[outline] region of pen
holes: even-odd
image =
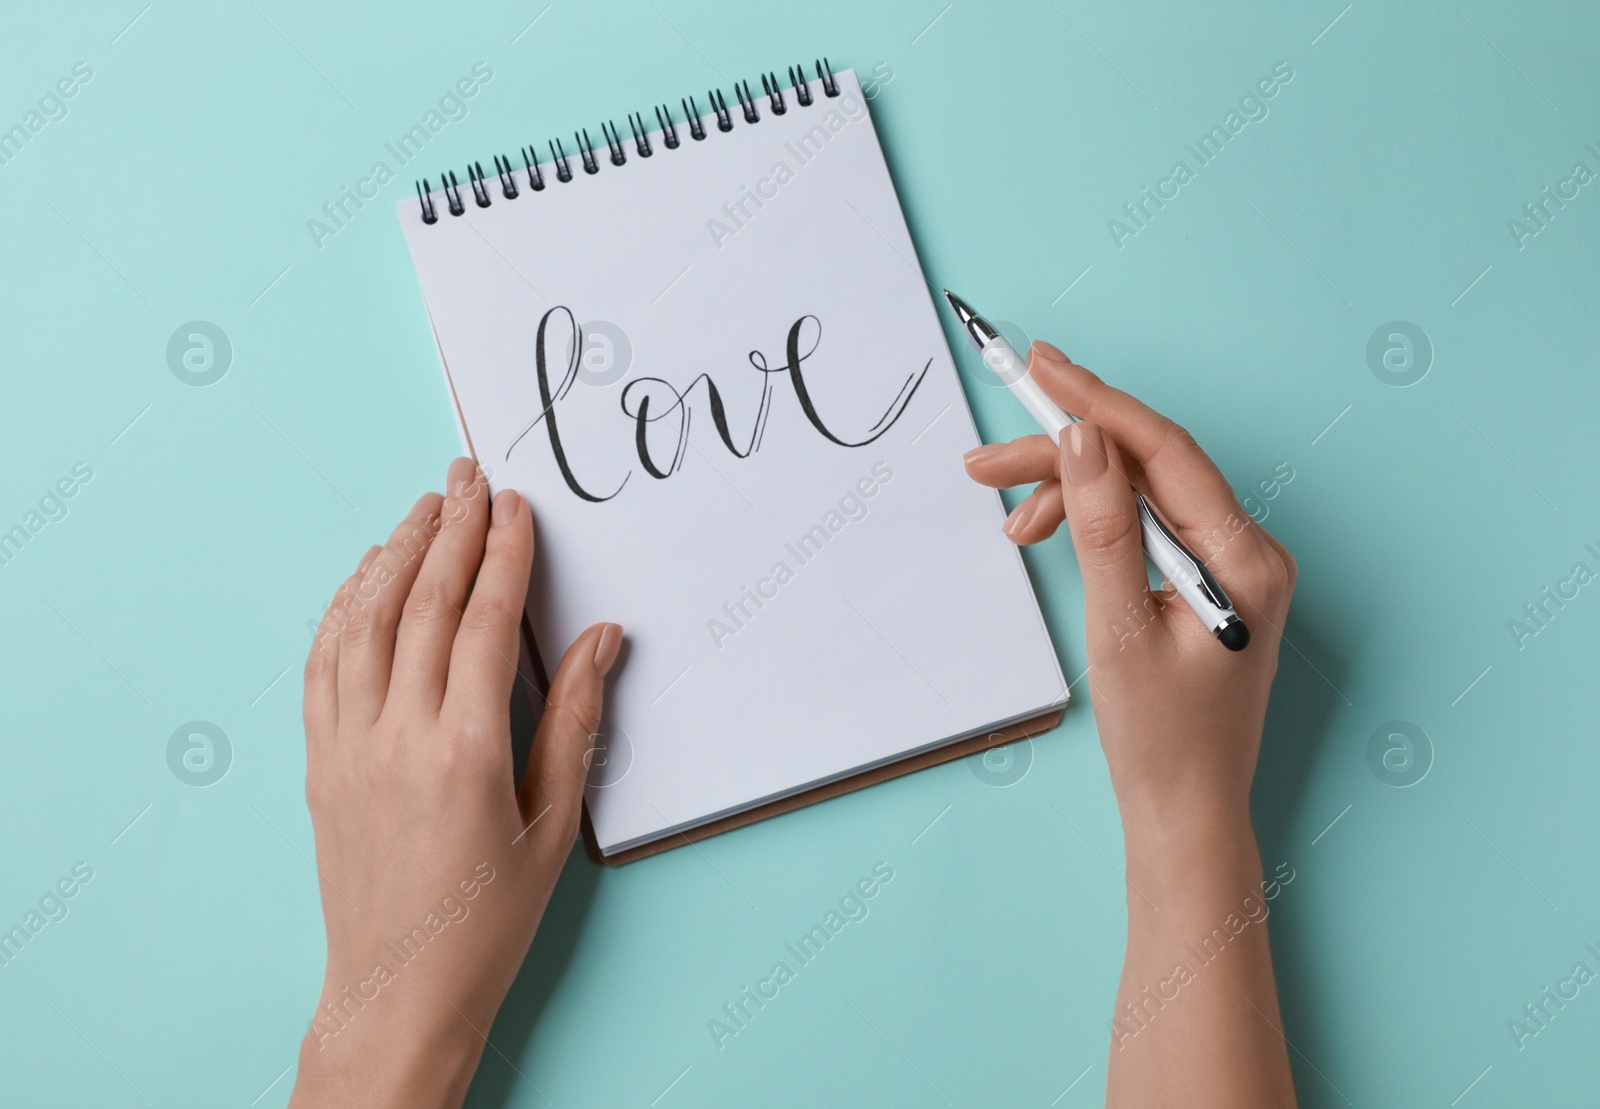
[[[1231,600],[1200,559],[1181,542],[1143,495],[1135,491],[1145,554],[1212,633],[1229,651],[1243,651],[1250,641],[1248,629],[1233,608]],[[945,297],[982,358],[1053,440],[1059,441],[1060,432],[1079,418],[1062,410],[1029,374],[1026,361],[993,327],[962,300],[945,289]]]

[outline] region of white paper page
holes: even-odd
[[[581,630],[602,619],[621,622],[628,636],[607,703],[607,764],[591,776],[587,799],[599,843],[608,853],[1062,704],[1068,692],[1018,553],[1002,535],[999,497],[965,478],[960,456],[979,442],[854,73],[843,72],[835,99],[813,82],[814,104],[775,115],[763,96],[759,123],[748,124],[735,105],[731,133],[707,116],[703,142],[679,124],[680,147],[640,158],[629,140],[621,168],[599,147],[600,171],[560,183],[547,163],[544,189],[507,201],[491,177],[493,204],[452,217],[437,193],[438,223],[425,226],[414,200],[399,212],[470,443],[495,488],[516,487],[535,512],[539,554],[529,613],[548,668]],[[587,336],[625,335],[626,372],[608,381],[605,341]],[[567,384],[574,318],[587,335],[576,376]],[[540,320],[551,405],[544,416],[537,367]],[[734,449],[723,443],[705,374],[714,384]],[[562,474],[550,432],[552,419],[572,482]],[[644,456],[636,443],[641,409],[648,417]]]

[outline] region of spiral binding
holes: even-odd
[[[535,193],[546,189],[546,179],[534,144],[519,149],[524,161],[525,185],[519,186],[510,158],[496,154],[492,160],[503,200],[516,200],[525,192]],[[467,166],[468,185],[477,208],[489,208],[493,202],[490,183],[480,161]],[[608,120],[600,125],[610,165],[621,168],[628,161],[625,141],[614,121]],[[784,115],[788,110],[787,99],[775,71],[760,75],[761,92],[772,115]],[[757,124],[761,117],[758,98],[747,81],[735,82],[736,107],[746,124]],[[654,108],[662,148],[677,150],[683,145],[668,103]],[[557,182],[568,183],[574,179],[573,165],[560,138],[549,140],[550,161],[543,164],[554,169]],[[647,159],[655,153],[642,112],[627,115],[636,156]],[[572,133],[584,174],[593,175],[600,171],[600,159],[585,128]],[[461,217],[467,209],[456,173],[447,169],[440,176],[449,214]],[[804,109],[815,102],[802,64],[789,67],[787,72],[795,102]],[[720,132],[734,130],[734,114],[720,90],[710,89],[707,95]],[[423,224],[434,224],[440,220],[428,178],[415,182]],[[708,134],[693,96],[680,100],[692,141],[703,141]],[[826,57],[813,63],[827,98],[837,97],[841,91]]]

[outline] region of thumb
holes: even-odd
[[[613,622],[591,626],[568,648],[552,680],[519,791],[528,837],[562,855],[571,848],[579,827],[585,782],[598,747],[603,753],[605,740],[599,733],[604,694],[604,678],[615,663],[623,641],[623,629]]]
[[[1102,631],[1118,638],[1117,629],[1129,623],[1130,612],[1139,621],[1131,627],[1140,628],[1153,610],[1144,560],[1141,530],[1134,495],[1115,445],[1095,423],[1080,422],[1069,425],[1060,435],[1060,471],[1063,502],[1084,585],[1086,618],[1091,644]]]

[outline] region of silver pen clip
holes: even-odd
[[[1233,609],[1231,600],[1202,561],[1197,558],[1166,524],[1150,505],[1144,496],[1136,493],[1136,503],[1141,516],[1149,520],[1176,549],[1187,563],[1191,578],[1207,596],[1208,600],[1220,610],[1229,611]]]

